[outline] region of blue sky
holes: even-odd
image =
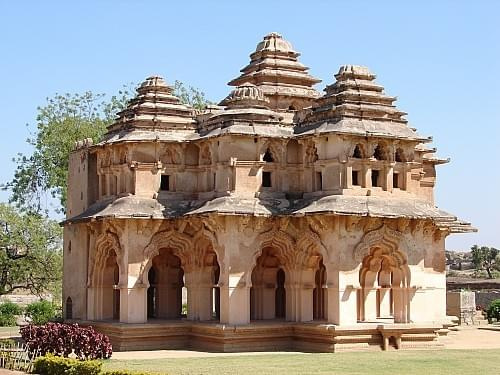
[[[0,128],[2,132],[0,182],[12,179],[14,164],[9,160],[18,152],[29,152],[24,139],[29,135],[25,124],[35,125],[36,107],[44,104],[45,98],[56,93],[92,91],[113,94],[126,82],[139,82],[152,73],[163,75],[170,83],[177,79],[203,90],[210,100],[219,101],[231,90],[226,85],[249,60],[248,55],[267,32],[278,31],[302,54],[301,61],[311,68],[310,73],[322,79],[319,89],[333,82],[333,75],[343,63],[366,65],[377,75],[377,82],[385,86],[387,94],[398,96],[398,107],[409,113],[407,117],[422,135],[433,135],[439,156],[451,158],[451,163],[438,168],[436,202],[439,207],[473,223],[481,232],[447,237],[447,249],[466,249],[475,243],[500,247],[500,156],[500,1],[421,1],[417,2],[385,1],[222,1],[216,2],[162,1],[85,1],[81,3],[64,1],[19,1],[0,1]],[[8,200],[7,193],[1,192],[0,200]]]

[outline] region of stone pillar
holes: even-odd
[[[125,323],[147,323],[147,284],[143,284],[141,279],[139,277],[141,268],[139,263],[134,263],[129,265],[128,263],[127,272],[120,275],[120,282],[119,286],[120,290],[120,322]]]
[[[306,269],[302,271],[302,282],[300,286],[299,305],[300,310],[300,315],[297,321],[304,322],[312,321],[314,308],[313,303],[313,294],[315,283],[315,269]]]
[[[357,278],[358,273],[346,275],[341,271],[327,269],[327,301],[328,305],[327,309],[328,315],[328,322],[333,324],[342,325],[349,325],[356,324],[358,315],[357,306],[357,294],[359,286],[359,282]]]
[[[372,187],[371,180],[371,168],[370,168],[365,164],[363,165],[362,178],[362,187],[366,188],[370,188]]]
[[[407,306],[407,288],[401,287],[392,287],[393,294],[394,306],[394,323],[407,323],[408,319],[407,320],[408,315]]]
[[[95,293],[96,291],[94,287],[89,286],[87,289],[87,312],[86,319],[89,320],[96,320],[95,313]]]
[[[241,325],[250,323],[250,287],[246,285],[245,281],[243,279],[243,273],[236,274],[229,274],[227,282],[220,286],[220,291],[221,309],[220,318],[220,322],[231,325]]]
[[[385,190],[390,191],[392,192],[393,188],[393,183],[394,167],[394,163],[391,163],[385,166],[387,167],[385,168],[386,172],[385,186]]]

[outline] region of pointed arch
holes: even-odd
[[[149,243],[143,250],[143,262],[141,266],[140,277],[144,284],[147,282],[147,275],[151,266],[153,258],[158,255],[160,249],[166,247],[170,248],[174,251],[174,255],[178,256],[185,265],[189,252],[192,245],[192,241],[190,237],[175,230],[164,230],[166,231],[161,231],[154,234]]]
[[[379,248],[383,251],[395,256],[398,261],[399,265],[403,265],[407,263],[407,253],[408,247],[404,236],[401,232],[391,229],[385,225],[384,225],[379,228],[365,234],[354,250],[354,258],[359,264],[368,255],[373,247]]]
[[[96,270],[102,265],[109,256],[115,255],[120,271],[123,266],[122,262],[123,260],[123,251],[117,234],[110,231],[106,231],[97,237],[94,248],[91,255],[90,264],[90,269],[88,279],[88,284],[93,285],[96,281],[97,274]]]

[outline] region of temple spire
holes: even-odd
[[[241,70],[242,74],[228,83],[232,86],[240,86],[245,83],[251,83],[259,87],[270,100],[270,108],[277,110],[298,110],[310,106],[312,101],[320,95],[312,86],[322,81],[308,74],[308,68],[298,61],[299,53],[294,50],[291,44],[278,33],[272,32],[264,37],[250,56],[251,62]]]
[[[196,124],[193,115],[193,108],[187,105],[181,103],[180,99],[173,94],[173,87],[167,85],[163,78],[157,75],[153,75],[145,79],[137,89],[137,95],[129,101],[126,108],[118,113],[118,117],[113,124],[108,127],[108,134],[131,129],[152,129],[157,130],[196,129]]]

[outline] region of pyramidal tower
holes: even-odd
[[[321,95],[312,86],[322,81],[308,74],[308,68],[298,61],[300,54],[294,50],[291,44],[275,31],[264,37],[250,56],[250,63],[241,70],[241,75],[228,83],[231,86],[239,86],[245,83],[251,83],[259,87],[270,100],[270,108],[274,110],[287,111],[298,110],[310,106],[314,100]]]

